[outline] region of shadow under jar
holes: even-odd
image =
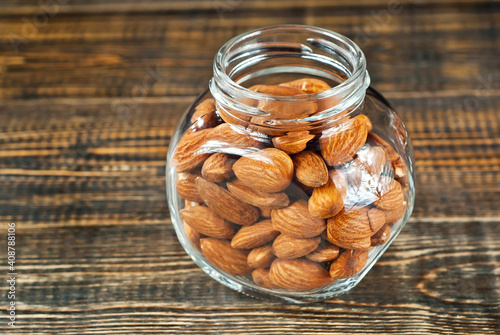
[[[406,129],[400,118],[381,95],[371,88],[364,55],[356,44],[339,34],[311,26],[284,25],[261,28],[232,38],[220,50],[214,59],[214,75],[207,91],[195,101],[181,121],[172,139],[167,160],[167,188],[171,217],[179,240],[191,258],[208,274],[219,282],[244,294],[298,303],[322,300],[347,291],[356,286],[380,257],[408,221],[414,202],[413,153]]]

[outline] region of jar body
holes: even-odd
[[[229,42],[216,60],[210,89],[196,100],[181,120],[170,145],[167,166],[167,190],[171,217],[179,240],[192,259],[208,274],[223,284],[243,293],[259,297],[275,298],[297,303],[320,300],[345,292],[357,285],[387,248],[408,221],[414,204],[413,153],[404,124],[382,96],[370,88],[363,57],[357,59],[356,49],[335,34],[310,27],[280,26],[249,33]],[[301,38],[311,46],[307,49]]]

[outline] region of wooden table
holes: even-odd
[[[500,334],[500,3],[493,1],[402,1],[396,11],[387,0],[333,1],[265,1],[58,0],[50,1],[7,0],[0,3],[0,149],[1,307],[0,334],[362,334]],[[214,54],[227,39],[251,29],[278,23],[298,23],[323,27],[352,37],[365,51],[373,85],[391,101],[407,124],[416,150],[417,198],[413,216],[405,229],[359,286],[348,293],[324,302],[301,306],[260,301],[238,294],[207,277],[188,257],[177,240],[168,213],[165,192],[165,157],[171,136],[182,113],[208,84]],[[16,328],[8,327],[7,243],[8,223],[15,222]]]

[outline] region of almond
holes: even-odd
[[[385,223],[385,214],[380,210],[374,208],[370,209],[365,207],[361,208],[353,209],[349,211],[342,210],[335,217],[328,219],[327,228],[327,237],[329,241],[338,246],[344,248],[351,248],[353,243],[358,244],[365,245],[366,239],[376,233]]]
[[[381,145],[385,150],[391,162],[394,172],[394,178],[401,178],[407,175],[407,170],[406,165],[403,159],[392,146],[378,135],[370,131],[369,135],[369,139],[374,143]]]
[[[276,258],[273,251],[271,243],[263,246],[252,249],[248,255],[247,261],[250,266],[254,268],[266,268],[270,267],[272,263]]]
[[[209,208],[202,206],[197,206],[195,207],[190,207],[180,210],[180,214],[186,224],[187,224],[197,231],[207,236],[224,239],[229,239],[233,237],[234,233],[234,226],[216,214]]]
[[[323,186],[315,188],[308,202],[308,209],[310,213],[313,217],[325,218],[329,218],[334,216],[343,208],[344,204],[343,205],[342,195],[333,182],[329,177],[327,173],[328,179],[327,184]]]
[[[329,275],[328,271],[323,268],[319,263],[314,262],[301,258],[291,260],[281,259],[277,259],[272,263],[269,274],[269,277],[274,284],[281,288],[300,291],[307,290],[327,285],[334,281]]]
[[[330,166],[334,166],[341,165],[350,161],[356,153],[366,142],[368,130],[365,120],[359,116],[358,116],[348,121],[343,123],[339,126],[328,129],[324,131],[319,140],[321,153],[326,162]]]
[[[227,190],[214,183],[208,181],[200,177],[195,179],[198,191],[207,206],[220,216],[231,222],[241,225],[250,225],[258,220],[259,216],[259,211],[254,207],[238,199]]]
[[[331,264],[330,269],[330,277],[337,279],[348,278],[360,272],[364,267],[368,258],[368,251],[364,250],[346,250],[342,252],[338,259]]]
[[[308,142],[316,136],[309,133],[309,131],[299,131],[297,132],[288,132],[286,135],[274,137],[272,140],[273,145],[278,149],[282,150],[288,154],[294,154],[303,151],[306,147]]]
[[[195,179],[200,175],[193,173],[186,172],[182,172],[177,174],[177,182],[176,186],[179,196],[188,201],[200,203],[204,201],[200,196],[196,186]]]
[[[210,152],[203,147],[206,143],[208,135],[212,129],[203,129],[193,132],[187,132],[179,141],[174,153],[172,162],[175,164],[177,172],[184,172],[195,168],[199,166],[210,156]]]
[[[274,193],[282,191],[291,183],[293,176],[293,163],[290,157],[282,151],[274,148],[267,148],[244,156],[237,160],[233,166],[233,170],[238,179],[244,184],[249,187],[262,192]]]
[[[234,248],[245,249],[252,249],[263,245],[273,240],[277,235],[278,237],[279,232],[273,229],[271,220],[264,220],[259,222],[255,223],[250,226],[244,226],[236,233],[231,242],[231,246]]]
[[[309,151],[303,151],[293,156],[292,160],[294,165],[295,173],[297,180],[303,184],[310,187],[319,187],[325,185],[328,181],[329,177],[327,167],[323,159],[317,154],[313,152]]]
[[[301,257],[306,255],[310,253],[315,250],[321,241],[321,237],[307,238],[298,238],[287,235],[281,234],[274,241],[272,246],[274,254],[279,258],[284,259],[292,259]]]
[[[388,210],[384,211],[384,212],[386,216],[386,223],[391,227],[396,223],[404,216],[406,209],[406,202],[403,202],[400,206],[392,210]]]
[[[223,153],[215,153],[210,156],[203,164],[201,172],[202,176],[206,179],[210,181],[218,183],[223,181],[229,178],[233,175],[232,166],[236,160],[231,158],[227,155]]]
[[[348,180],[346,174],[341,170],[335,169],[331,169],[329,173],[330,178],[341,195],[342,201],[345,202],[347,198],[348,186],[349,188]]]
[[[388,170],[385,163],[389,162],[389,158],[384,149],[380,147],[374,147],[368,146],[358,151],[355,160],[359,162],[363,166],[365,171],[370,175],[372,180],[378,181],[383,172]]]
[[[387,242],[387,241],[390,237],[390,234],[391,230],[389,224],[385,224],[379,231],[372,236],[371,237],[371,246],[376,246],[381,245]]]
[[[308,209],[306,200],[298,200],[288,207],[281,209],[274,209],[271,214],[272,222],[274,229],[279,231],[284,234],[299,238],[306,238],[319,236],[326,227],[326,223],[323,219],[312,217]]]
[[[184,222],[183,223],[183,224],[186,234],[192,245],[196,247],[197,249],[201,251],[200,241],[201,235],[200,233],[195,230],[190,226]]]
[[[225,240],[210,238],[202,238],[200,241],[201,249],[205,257],[209,261],[218,268],[230,274],[238,276],[245,276],[250,274],[253,270],[247,263],[248,252],[240,249],[232,248],[229,241]]]
[[[328,236],[328,241],[342,248],[347,249],[356,249],[365,250],[370,248],[371,246],[371,237],[367,237],[358,239],[340,240],[336,240],[333,236]]]
[[[258,150],[262,148],[268,140],[267,136],[261,133],[249,130],[246,128],[238,125],[234,125],[227,123],[223,123],[212,129],[210,133],[207,137],[207,145],[214,151],[237,155],[241,156]]]
[[[306,259],[307,258],[312,261],[317,262],[324,262],[331,261],[337,258],[339,254],[339,247],[330,243],[330,242],[326,241],[322,241],[318,247],[312,252],[306,255]]]
[[[364,122],[366,126],[368,131],[371,131],[373,128],[372,124],[370,120],[366,115],[361,114],[357,116],[357,117]]]
[[[259,109],[268,113],[268,119],[297,119],[305,117],[315,113],[316,111],[316,104],[312,101],[277,101],[272,98],[260,100],[257,106]],[[274,85],[256,85],[249,88],[251,90],[268,95],[283,96],[291,96],[303,94],[303,92],[296,88]]]
[[[393,179],[389,177],[381,178],[381,183],[379,189],[378,199],[374,202],[375,206],[382,209],[391,211],[396,209],[401,208],[404,202],[404,194],[400,183]]]
[[[260,216],[266,218],[271,218],[272,208],[265,207],[261,207],[259,208],[260,212]]]
[[[229,191],[233,194],[239,199],[247,203],[258,207],[271,209],[278,208],[282,208],[288,206],[290,201],[286,193],[282,192],[274,193],[267,193],[255,190],[245,185],[238,179],[235,179],[227,183],[227,187]]]
[[[253,281],[258,285],[262,287],[269,288],[279,288],[270,280],[269,275],[269,269],[262,268],[258,268],[253,271],[252,274]]]
[[[325,91],[331,88],[327,83],[321,80],[313,78],[303,78],[292,81],[283,83],[278,86],[283,86],[290,87],[298,89],[304,93],[309,94],[317,93]]]
[[[190,128],[192,130],[197,130],[209,128],[212,128],[218,125],[220,121],[216,113],[216,107],[214,98],[209,98],[200,103],[196,108],[190,120],[192,124]]]

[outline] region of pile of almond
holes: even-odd
[[[403,159],[387,142],[373,132],[369,118],[362,114],[346,116],[337,124],[322,130],[304,130],[265,134],[254,126],[260,122],[255,117],[247,123],[239,122],[217,107],[214,99],[206,99],[198,105],[191,119],[192,125],[179,141],[175,150],[173,160],[177,174],[177,192],[185,201],[185,207],[180,212],[187,235],[193,245],[200,250],[208,261],[221,270],[236,276],[251,276],[256,284],[268,288],[277,288],[302,291],[327,285],[338,279],[352,277],[364,268],[371,248],[385,243],[390,237],[391,227],[403,217],[406,207],[405,192],[408,187],[407,170]],[[249,88],[258,92],[277,95],[291,95],[317,93],[330,88],[324,81],[305,78],[278,85],[259,85]],[[267,119],[287,119],[299,118],[317,113],[320,107],[314,102],[300,103],[295,109],[267,101],[258,104],[260,109],[268,112]]]

